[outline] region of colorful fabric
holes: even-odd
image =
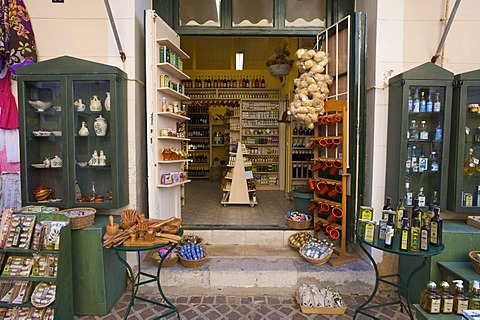
[[[7,70],[6,76],[2,79],[0,79],[0,129],[16,129],[19,127],[18,110],[17,106],[16,101],[11,91],[11,80],[10,71]]]
[[[37,60],[36,48],[33,30],[28,12],[23,1],[24,0],[0,0],[0,71],[7,67],[13,74],[18,67],[36,62]]]

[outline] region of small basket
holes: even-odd
[[[163,263],[162,268],[171,267],[178,263],[178,254],[175,254],[174,256],[169,259],[165,259]],[[154,259],[153,258],[155,266],[159,266],[160,260]]]
[[[310,215],[308,220],[298,221],[289,219],[286,217],[285,217],[287,225],[291,228],[294,229],[301,230],[308,229],[310,226],[312,218],[311,219]]]
[[[333,250],[331,250],[327,255],[321,258],[311,258],[306,256],[301,252],[303,251],[299,251],[299,254],[308,262],[315,265],[322,265],[326,263],[330,258],[333,253]]]
[[[289,235],[288,242],[288,243],[291,249],[295,251],[299,251],[300,247],[299,247],[292,245],[292,239],[300,233],[310,233],[308,232],[297,232],[299,233],[295,233],[290,236]]]
[[[469,253],[469,257],[471,261],[473,268],[476,271],[474,272],[480,273],[480,260],[476,257],[479,253],[480,255],[480,251],[472,251],[470,252]]]
[[[291,68],[291,65],[289,64],[275,64],[269,66],[269,71],[272,76],[277,77],[281,77],[286,76],[289,72]]]
[[[179,258],[182,265],[187,268],[198,268],[203,266],[206,262],[208,255],[206,251],[204,249],[204,257],[200,259],[196,260],[192,260],[186,259],[182,257],[179,254]]]
[[[96,209],[87,207],[80,208],[71,208],[63,210],[58,211],[59,214],[63,214],[69,217],[71,228],[71,230],[75,230],[82,229],[88,227],[92,225],[95,217]]]

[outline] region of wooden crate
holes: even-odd
[[[473,226],[477,228],[480,228],[480,216],[468,216],[467,223],[469,225]]]
[[[315,307],[305,306],[301,303],[298,291],[297,289],[296,294],[296,298],[297,302],[299,305],[302,313],[307,314],[313,314],[334,315],[341,315],[345,313],[347,309],[347,307],[344,303],[342,307],[334,308],[336,307]]]

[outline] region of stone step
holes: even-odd
[[[185,268],[179,263],[173,267],[163,268],[161,272],[162,286],[165,292],[171,294],[185,294],[186,291],[193,294],[211,293],[232,294],[243,294],[247,292],[251,294],[265,294],[290,295],[303,283],[315,284],[323,287],[329,285],[335,288],[342,294],[349,294],[363,292],[371,292],[375,282],[373,267],[361,259],[352,263],[334,267],[326,264],[320,266],[311,264],[306,261],[295,251],[288,246],[261,244],[261,242],[255,245],[235,245],[204,244],[209,256],[205,265],[199,268]],[[156,268],[149,257],[145,257],[142,267],[145,272],[156,273]]]

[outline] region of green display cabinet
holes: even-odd
[[[394,201],[401,199],[409,212],[415,200],[419,198],[421,207],[425,210],[430,203],[445,208],[447,195],[447,179],[450,141],[453,73],[431,63],[426,63],[417,67],[402,73],[390,79],[389,86],[388,135],[387,149],[386,196],[392,197]]]
[[[18,68],[17,72],[20,127],[21,171],[22,199],[23,205],[53,204],[60,208],[68,208],[80,205],[97,208],[117,208],[128,204],[127,131],[127,75],[116,67],[65,56]],[[52,192],[36,194],[35,190],[40,186],[45,186]]]
[[[449,196],[447,200],[447,209],[454,212],[461,213],[478,213],[480,208],[480,164],[478,159],[480,158],[480,70],[459,74],[454,76],[453,96],[452,127],[452,146],[450,154],[449,191]]]
[[[105,232],[104,228],[108,223],[108,216],[96,216],[94,224],[86,228],[72,231],[73,284],[74,312],[77,315],[107,315],[124,293],[126,286],[126,271],[125,267],[117,258],[114,250],[106,249],[102,247],[103,236]],[[125,259],[125,253],[120,253]]]

